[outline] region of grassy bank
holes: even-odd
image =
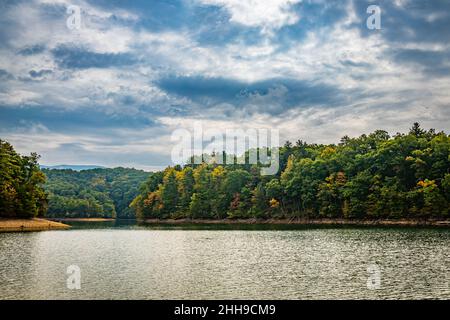
[[[37,218],[29,219],[18,219],[0,218],[0,232],[29,232],[34,231],[57,230],[63,230],[71,228],[68,225],[61,223],[44,219]]]
[[[389,219],[368,220],[331,219],[313,219],[295,218],[293,219],[147,219],[143,221],[148,224],[266,224],[270,225],[271,224],[278,225],[282,224],[305,225],[305,226],[312,225],[331,225],[366,226],[429,226],[450,227],[450,220],[426,220],[404,219],[393,220]]]

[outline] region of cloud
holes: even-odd
[[[381,18],[382,24],[382,30],[380,34],[388,41],[403,43],[441,43],[450,40],[450,32],[441,32],[441,30],[449,30],[450,26],[450,2],[443,0],[432,1],[410,0],[408,1],[383,1],[379,3],[382,10]],[[368,6],[375,3],[370,0],[361,0],[359,1],[354,1],[355,10],[359,17],[367,17],[365,13]],[[359,19],[358,27],[365,36],[370,36],[370,31],[365,27],[366,19]]]
[[[4,130],[12,130],[20,128],[23,123],[31,123],[36,122],[40,123],[52,131],[61,131],[77,133],[84,132],[94,133],[101,130],[132,128],[138,129],[152,127],[156,126],[155,121],[150,117],[144,113],[118,114],[112,113],[108,114],[102,110],[97,110],[93,109],[87,110],[80,109],[70,110],[57,110],[53,107],[41,107],[25,106],[21,108],[9,107],[1,107],[2,116],[0,120],[0,124]]]
[[[42,53],[44,52],[46,48],[45,45],[37,44],[29,46],[23,48],[18,51],[18,54],[26,56],[29,56]]]
[[[114,66],[121,66],[130,65],[136,63],[135,58],[129,54],[123,53],[99,53],[91,52],[78,48],[73,48],[62,45],[52,50],[52,53],[59,67],[63,68],[74,69],[97,68],[106,68]]]
[[[19,151],[39,151],[47,165],[73,162],[105,165],[134,164],[142,167],[161,166],[170,162],[170,133],[178,127],[188,127],[197,119],[209,126],[224,129],[232,126],[279,128],[283,139],[301,139],[313,142],[337,142],[343,134],[356,135],[380,128],[390,131],[406,130],[415,120],[440,130],[450,130],[450,6],[448,1],[425,2],[417,0],[381,1],[383,30],[368,30],[366,24],[368,0],[307,0],[245,1],[241,0],[141,1],[31,0],[4,3],[0,16],[0,135],[18,145]],[[81,6],[82,29],[72,31],[66,27],[68,4]]]
[[[252,82],[248,83],[236,80],[217,78],[193,77],[170,77],[160,79],[158,84],[161,89],[169,93],[188,98],[203,107],[198,111],[204,113],[206,108],[223,108],[225,103],[229,111],[225,114],[231,114],[238,109],[243,109],[247,112],[252,113],[261,113],[280,114],[292,108],[297,108],[315,106],[333,107],[345,103],[345,94],[333,86],[321,84],[316,84],[305,81],[301,81],[293,79],[268,79],[264,81]]]
[[[249,27],[260,27],[263,33],[269,33],[286,25],[292,25],[298,22],[300,19],[299,13],[295,9],[295,5],[299,4],[302,0],[275,0],[269,1],[247,0],[200,0],[201,4],[219,6],[225,9],[229,12],[231,22],[240,24]]]
[[[431,76],[448,77],[450,74],[450,50],[440,51],[435,51],[415,49],[401,49],[393,51],[394,60],[399,63],[404,64],[409,64],[415,67],[419,67],[423,69],[423,72]]]
[[[3,69],[0,69],[0,79],[6,80],[10,80],[14,78],[13,75],[12,75],[7,71]]]
[[[53,71],[51,70],[45,69],[37,71],[33,70],[32,69],[29,73],[29,75],[33,78],[39,78],[46,75],[51,74],[52,74]]]

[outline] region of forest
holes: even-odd
[[[337,145],[309,144],[300,140],[293,144],[287,141],[279,152],[280,169],[276,176],[264,176],[260,174],[260,165],[228,163],[221,165],[211,161],[211,155],[204,155],[208,161],[198,165],[193,161],[183,166],[167,167],[164,171],[149,173],[140,170],[123,168],[107,169],[75,170],[40,169],[37,154],[21,157],[7,141],[0,140],[0,216],[13,217],[36,217],[41,216],[75,218],[93,217],[112,218],[202,219],[295,218],[392,219],[402,218],[411,219],[449,218],[450,208],[450,136],[443,132],[437,132],[433,129],[425,130],[416,122],[408,133],[398,133],[393,136],[381,130],[355,138],[343,137]]]
[[[77,171],[69,169],[43,169],[43,173],[47,176],[47,181],[44,188],[48,195],[48,208],[47,217],[70,218],[134,218],[134,212],[129,206],[130,202],[138,195],[140,185],[148,178],[149,173],[141,170],[122,168],[116,168],[112,169],[102,168]]]
[[[148,178],[149,173],[141,170],[122,168],[106,169],[95,169],[79,171],[68,169],[45,169],[41,170],[38,162],[39,157],[35,152],[28,156],[22,156],[15,151],[12,145],[4,140],[0,140],[0,217],[15,218],[51,217],[66,218],[90,218],[94,217],[109,218],[134,218],[134,212],[129,206],[130,202],[139,194],[139,186]]]
[[[47,198],[43,186],[45,182],[45,176],[39,168],[38,161],[39,157],[35,152],[28,156],[22,156],[15,151],[12,145],[5,141],[0,139],[0,216],[7,217],[28,218],[42,216],[45,214],[47,207]]]
[[[450,137],[443,132],[437,132],[433,129],[424,130],[416,122],[407,134],[398,133],[391,137],[386,131],[379,130],[356,138],[343,137],[338,144],[324,145],[298,141],[294,144],[286,142],[280,151],[280,170],[276,176],[261,176],[257,165],[218,164],[213,162],[171,167],[150,175],[131,205],[139,219],[154,218],[162,219],[171,218],[211,219],[238,218],[297,218],[391,219],[404,218],[417,219],[448,218],[450,209]]]

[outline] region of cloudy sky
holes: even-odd
[[[417,120],[425,127],[450,132],[450,0],[397,0],[385,1],[345,0],[155,0],[151,1],[87,0],[35,0],[19,1],[0,0],[0,137],[9,141],[22,153],[34,151],[42,154],[42,164],[93,164],[109,166],[129,166],[151,169],[171,164],[171,133],[178,128],[191,129],[194,122],[201,119],[204,128],[279,128],[282,140],[335,143],[344,135],[358,135],[382,128],[392,133],[405,131]],[[372,3],[381,7],[381,30],[369,30],[366,25],[367,9]],[[67,7],[75,5],[81,9],[80,29],[69,28]]]

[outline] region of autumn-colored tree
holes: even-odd
[[[298,217],[362,219],[395,218],[439,218],[448,217],[450,201],[450,138],[446,133],[423,129],[416,122],[407,134],[397,134],[391,137],[386,131],[380,130],[354,138],[346,136],[337,144],[323,145],[299,141],[294,145],[287,141],[280,149],[280,171],[272,176],[260,176],[261,165],[241,165],[234,163],[219,164],[215,162],[196,164],[188,164],[183,168],[172,168],[178,173],[166,175],[168,171],[152,174],[154,180],[147,182],[134,203],[152,202],[152,215],[161,207],[175,217],[207,218],[221,219],[225,217],[244,218]],[[136,211],[146,212],[146,206],[135,205]],[[249,158],[249,151],[242,157]],[[230,160],[236,158],[229,155]]]

